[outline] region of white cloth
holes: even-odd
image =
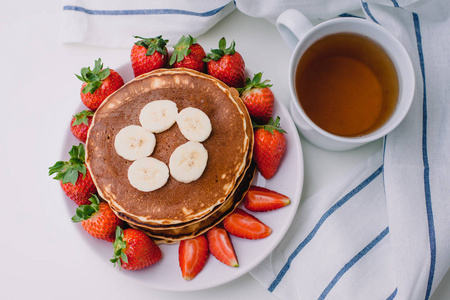
[[[164,39],[177,41],[181,36],[190,34],[195,37],[207,31],[235,8],[234,4],[228,0],[195,0],[191,1],[181,0],[135,0],[129,1],[113,0],[63,0],[63,10],[61,38],[63,42],[72,43],[83,43],[97,46],[129,48],[137,40],[132,36],[138,36],[150,38],[163,34]]]
[[[391,31],[405,46],[413,61],[417,82],[414,103],[404,122],[393,132],[386,137],[384,149],[334,184],[302,202],[292,226],[280,244],[269,257],[250,273],[275,295],[284,299],[428,299],[450,266],[450,191],[447,174],[450,170],[450,103],[448,99],[450,92],[450,6],[446,0],[370,0],[366,1],[348,0],[299,0],[295,1],[281,0],[246,0],[184,1],[180,0],[162,1],[97,1],[66,0],[64,4],[63,37],[65,42],[80,42],[105,46],[129,46],[133,34],[150,37],[162,34],[168,38],[172,35],[190,34],[196,36],[206,31],[236,7],[245,14],[274,21],[281,12],[292,7],[301,11],[310,18],[318,21],[334,17],[345,16],[359,10],[368,21],[375,22]],[[171,14],[171,24],[158,22],[162,14]]]

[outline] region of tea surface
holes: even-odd
[[[398,77],[394,66],[390,58],[380,46],[366,37],[350,33],[340,33],[327,36],[317,41],[305,51],[297,66],[295,82],[297,95],[301,106],[310,119],[321,128],[333,134],[347,137],[360,136],[372,132],[384,124],[389,118],[396,107],[399,91]]]

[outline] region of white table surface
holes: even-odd
[[[1,100],[3,113],[0,134],[0,146],[1,211],[3,227],[0,234],[0,251],[2,263],[0,269],[0,299],[77,299],[81,296],[86,299],[182,299],[271,299],[277,299],[248,274],[224,285],[206,290],[191,292],[172,292],[153,289],[131,280],[94,254],[76,232],[76,226],[70,220],[66,203],[58,183],[47,175],[49,167],[62,158],[62,145],[69,129],[70,118],[76,111],[80,104],[76,101],[81,82],[74,76],[84,66],[90,66],[99,56],[111,68],[123,65],[129,58],[129,49],[113,49],[61,43],[59,28],[62,6],[59,1],[2,1],[0,7],[0,63],[2,70],[0,85],[2,92]],[[264,78],[271,79],[277,99],[286,105],[289,98],[287,75],[290,52],[273,25],[264,20],[251,18],[239,12],[235,11],[204,35],[199,37],[199,41],[207,51],[215,47],[222,36],[236,41],[236,49],[241,53],[250,69],[264,72]],[[319,149],[302,139],[302,143],[305,165],[305,178],[302,198],[308,197],[349,170],[381,147],[381,140],[355,150],[335,153]],[[450,274],[448,273],[432,297],[433,300],[450,299]]]

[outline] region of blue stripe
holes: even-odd
[[[398,290],[398,288],[396,288],[392,294],[386,299],[388,300],[392,300],[396,297]]]
[[[91,15],[111,15],[115,16],[120,15],[164,15],[171,14],[186,15],[202,17],[209,17],[214,15],[220,12],[226,5],[216,9],[205,12],[196,12],[184,10],[174,9],[147,9],[125,10],[94,10],[83,8],[85,7],[67,5],[63,7],[63,10],[66,10],[82,12]]]
[[[399,7],[399,5],[397,1],[395,0],[391,0],[394,6],[395,7]]]
[[[368,16],[376,23],[379,24],[379,22],[375,19],[370,10],[368,6],[367,2],[365,2],[361,1],[361,3]]]
[[[342,206],[350,199],[358,193],[368,185],[376,178],[382,173],[383,167],[384,166],[380,166],[377,170],[355,188],[338,201],[329,209],[323,214],[318,222],[313,229],[303,241],[297,247],[289,257],[283,267],[280,271],[277,276],[268,289],[271,293],[276,288],[283,278],[289,269],[292,262],[295,258],[300,252],[312,239],[316,234],[325,221],[336,211]]]
[[[362,18],[362,17],[347,13],[342,13],[344,14],[340,14],[339,17],[351,17],[358,18]]]
[[[428,157],[427,144],[427,94],[426,89],[425,68],[422,44],[422,37],[421,35],[419,18],[417,14],[413,12],[413,17],[419,57],[423,84],[423,120],[422,143],[422,154],[424,169],[424,186],[425,198],[427,213],[430,248],[431,260],[427,287],[425,299],[429,299],[431,292],[435,270],[436,258],[436,245],[434,221],[431,198]]]
[[[387,227],[374,239],[348,262],[347,262],[331,281],[321,294],[318,299],[324,299],[328,295],[331,290],[347,271],[352,267],[363,257],[379,243],[389,232],[389,227]]]

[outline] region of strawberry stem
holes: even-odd
[[[100,58],[95,61],[94,69],[91,71],[90,67],[85,67],[80,70],[81,75],[75,74],[77,78],[86,83],[88,83],[84,87],[82,91],[84,94],[88,93],[93,93],[102,85],[102,81],[107,78],[110,74],[110,68],[103,69],[103,65]]]
[[[164,55],[167,55],[166,46],[168,42],[168,40],[166,40],[162,39],[162,35],[161,35],[154,38],[145,38],[138,36],[134,36],[134,38],[136,38],[140,39],[139,41],[135,42],[136,45],[141,46],[147,49],[146,53],[147,57],[152,55],[156,52],[158,52]]]
[[[268,88],[272,87],[272,84],[269,84],[270,80],[266,80],[262,82],[261,83],[262,75],[264,73],[260,72],[256,74],[255,74],[253,78],[254,79],[246,78],[245,85],[245,86],[241,88],[237,88],[237,89],[240,94],[240,95],[245,91],[247,91],[256,88]]]
[[[204,59],[203,60],[203,61],[208,62],[212,60],[216,61],[223,57],[225,55],[232,55],[236,53],[235,48],[235,44],[234,40],[231,42],[230,47],[226,48],[226,41],[224,37],[222,37],[219,42],[219,49],[211,49],[211,53],[208,53]]]
[[[189,35],[187,37],[183,35],[174,47],[174,51],[170,59],[169,65],[173,65],[175,62],[179,62],[183,60],[186,56],[190,54],[191,50],[189,49],[192,45],[197,43],[197,39],[196,39]]]
[[[71,182],[74,186],[78,178],[79,172],[86,176],[85,155],[85,151],[84,146],[81,142],[78,146],[73,146],[69,153],[70,157],[69,161],[60,161],[56,162],[53,166],[49,167],[49,175],[56,173],[56,175],[53,179],[57,180],[61,180],[63,184]]]
[[[277,116],[274,122],[273,118],[270,118],[268,123],[265,125],[259,125],[252,121],[253,128],[255,129],[262,128],[267,131],[273,134],[274,129],[275,130],[281,133],[285,133],[287,134],[285,130],[280,127],[280,118],[281,117]]]
[[[125,251],[127,245],[126,241],[123,240],[123,231],[121,227],[117,225],[115,235],[115,240],[113,244],[114,250],[114,257],[110,260],[116,267],[116,263],[121,269],[121,262],[121,258],[123,262],[128,263],[128,259],[126,254]]]
[[[74,121],[72,124],[72,126],[76,126],[82,124],[89,125],[89,121],[88,117],[94,115],[94,112],[89,110],[84,110],[74,115],[75,120]]]
[[[88,199],[92,202],[91,203],[90,205],[80,205],[76,210],[76,214],[72,217],[72,221],[76,223],[81,222],[84,220],[88,220],[92,215],[98,211],[99,211],[99,207],[100,201],[96,194],[95,196],[94,194]]]

